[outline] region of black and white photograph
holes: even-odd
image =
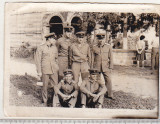
[[[159,6],[151,5],[113,4],[98,4],[54,3],[5,3],[5,43],[4,80],[4,110],[7,117],[23,117],[56,118],[82,118],[87,119],[130,118],[158,118],[159,84]]]

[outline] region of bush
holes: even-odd
[[[28,42],[24,43],[22,41],[22,45],[18,48],[13,49],[11,48],[10,52],[10,56],[13,57],[23,58],[27,58],[32,57],[33,59],[34,55],[35,50],[36,52],[36,47],[31,46]]]

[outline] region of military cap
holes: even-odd
[[[85,32],[83,31],[79,31],[81,32],[77,32],[76,35],[78,37],[83,38],[85,34]]]
[[[51,37],[56,38],[56,34],[53,32],[48,34],[44,37],[47,38]]]
[[[71,69],[67,69],[62,73],[65,75],[69,74],[73,74],[73,71]]]
[[[65,26],[64,28],[65,32],[71,32],[73,29],[73,27],[71,26]]]
[[[89,73],[92,74],[99,74],[100,73],[97,69],[93,68],[91,68],[90,70],[89,68]]]
[[[97,36],[96,37],[99,39],[104,39],[106,34],[104,33],[99,33],[95,35]]]

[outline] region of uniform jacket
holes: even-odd
[[[80,47],[78,43],[75,43],[71,45],[69,56],[71,57],[69,57],[72,63],[73,62],[80,62],[80,63],[84,62],[88,62],[90,66],[91,62],[91,54],[89,45],[86,43],[81,44],[81,45]]]
[[[84,93],[88,95],[91,93],[96,93],[105,94],[107,90],[106,86],[104,86],[106,85],[99,82],[94,82],[94,81],[90,79],[88,80],[84,80],[81,85],[80,88],[80,90]]]
[[[58,55],[61,56],[68,57],[69,49],[70,46],[72,41],[71,40],[64,37],[63,37],[59,39],[58,40],[56,43],[56,44],[58,51]]]
[[[61,92],[62,93],[66,95],[70,95],[73,94],[77,95],[78,93],[78,86],[76,82],[72,80],[72,82],[70,84],[66,82],[63,80],[61,80],[58,84],[58,85],[54,87],[56,88],[54,88],[56,93],[60,94],[61,96]]]
[[[111,45],[110,45],[106,43],[104,45],[100,47],[96,45],[94,47],[93,45],[92,54],[92,67],[96,68],[97,69],[101,72],[105,72],[109,70],[107,69],[112,69],[113,67],[113,58],[112,49]]]
[[[57,47],[55,46],[48,46],[46,43],[41,45],[37,48],[36,54],[37,62],[37,72],[39,73],[46,74],[50,74],[57,73],[59,69],[58,64],[58,59],[57,61],[58,55]]]

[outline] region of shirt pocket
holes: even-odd
[[[102,53],[102,60],[104,61],[108,61],[108,51],[106,51]]]
[[[49,52],[45,50],[44,50],[42,54],[44,55],[42,56],[49,56]]]

